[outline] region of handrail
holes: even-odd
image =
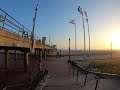
[[[36,70],[34,74],[30,76],[31,81],[33,81],[35,77],[39,72],[39,70]]]
[[[37,77],[37,74],[39,78],[40,69],[39,71],[39,67],[35,72],[30,75],[30,80],[29,80],[25,83],[13,85],[4,87],[2,90],[7,90],[8,88],[12,88],[22,86],[32,85],[32,83]],[[32,86],[30,87],[28,87],[26,88],[31,88],[32,87],[33,88]],[[42,73],[41,72],[41,74],[42,74]],[[43,74],[44,74],[44,73],[43,72]]]
[[[21,86],[25,86],[27,84],[17,84],[15,85],[7,86],[1,90],[6,90],[8,88],[16,87]]]
[[[0,27],[4,28],[5,29],[9,30],[10,32],[13,32],[17,34],[18,32],[15,32],[18,31],[22,33],[20,35],[23,36],[23,33],[25,35],[25,33],[28,34],[28,36],[31,36],[32,32],[27,28],[21,24],[21,23],[14,19],[14,18],[4,11],[3,9],[0,8],[0,11],[4,13],[0,14],[0,19],[1,20],[0,23],[2,23],[3,24],[3,26],[1,24]],[[36,40],[38,39],[39,40],[41,39],[38,36],[34,34]],[[7,28],[4,25],[7,25],[8,26]],[[10,30],[10,28],[13,29],[13,30]],[[9,29],[8,27],[10,27]],[[17,30],[15,31],[15,30]],[[4,14],[4,15],[3,15]],[[14,31],[13,31],[14,30]]]

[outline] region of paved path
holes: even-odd
[[[68,58],[67,57],[57,58],[52,57],[50,58],[45,59],[45,63],[44,61],[43,64],[44,68],[47,68],[49,72],[49,76],[46,81],[46,83],[44,83],[44,87],[41,89],[41,86],[37,85],[39,86],[35,89],[37,90],[95,90],[96,81],[95,79],[95,75],[91,74],[88,74],[87,78],[87,82],[85,86],[84,85],[85,75],[79,72],[78,82],[76,82],[76,69],[75,71],[75,75],[73,78],[73,69],[72,67],[67,61]],[[100,79],[98,83],[98,85],[97,90],[120,90],[120,80],[114,79]],[[70,69],[70,73],[69,71]]]

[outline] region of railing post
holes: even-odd
[[[77,73],[76,82],[78,82],[78,74],[79,74],[77,69]]]
[[[97,90],[98,83],[99,79],[97,79],[95,87],[95,90]]]
[[[88,74],[86,71],[85,76],[84,87],[86,84],[87,78],[87,74]]]

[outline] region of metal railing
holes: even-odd
[[[39,82],[43,80],[45,75],[47,74],[46,71],[47,70],[40,71],[39,67],[37,70],[36,68],[36,71],[34,73],[30,74],[29,80],[25,83],[13,85],[7,86],[6,86],[1,90],[16,90],[14,89],[22,90],[20,89],[25,90],[34,90],[37,86]]]
[[[4,29],[10,32],[11,33],[24,37],[31,39],[32,32],[19,22],[16,20],[11,16],[3,10],[0,8],[0,28]],[[40,38],[38,36],[34,35],[35,39],[36,40],[40,40]]]

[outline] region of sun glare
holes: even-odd
[[[119,33],[115,33],[112,37],[112,45],[113,49],[120,49],[120,31]]]

